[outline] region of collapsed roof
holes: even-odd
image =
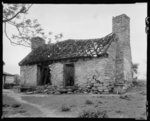
[[[117,36],[113,33],[110,34],[102,38],[90,39],[70,39],[58,42],[54,44],[44,44],[33,50],[18,64],[21,66],[26,65],[30,65],[45,62],[47,61],[52,62],[55,60],[59,60],[75,58],[85,58],[89,57],[91,58],[96,57],[100,57],[104,55],[109,47],[111,43],[111,42],[115,40],[115,36]]]

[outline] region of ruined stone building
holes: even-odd
[[[88,39],[71,39],[63,41],[58,42],[54,44],[45,44],[45,42],[42,38],[38,37],[32,38],[31,43],[32,51],[19,63],[20,67],[21,83],[23,85],[30,85],[34,86],[47,84],[48,83],[52,85],[61,86],[72,86],[76,84],[83,86],[87,82],[93,79],[95,79],[105,83],[112,82],[117,83],[121,81],[126,82],[132,82],[132,73],[131,69],[132,63],[130,43],[130,19],[127,15],[123,14],[112,18],[112,31],[113,32],[102,38]]]

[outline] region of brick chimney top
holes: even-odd
[[[112,30],[114,33],[118,33],[119,31],[119,33],[123,31],[128,29],[129,30],[130,23],[130,19],[126,14],[123,14],[113,17],[112,22]]]
[[[43,38],[39,37],[33,37],[31,40],[31,49],[33,50],[42,45],[45,44],[45,40]]]
[[[123,18],[130,19],[126,14],[122,14],[114,17],[112,17],[117,19],[118,18]]]

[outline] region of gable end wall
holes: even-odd
[[[115,82],[116,78],[116,51],[117,47],[116,49],[117,45],[116,42],[118,41],[116,40],[114,41],[113,41],[107,51],[108,54],[107,63],[105,67],[105,74],[104,72],[105,76],[105,79],[104,79],[106,83],[109,82],[113,82],[111,81]]]

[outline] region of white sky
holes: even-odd
[[[132,59],[133,63],[139,63],[139,78],[145,79],[146,78],[147,56],[147,39],[145,31],[145,19],[147,15],[147,4],[145,3],[137,3],[135,4],[90,4],[71,4],[67,5],[63,4],[34,4],[31,8],[28,15],[29,18],[38,19],[39,22],[46,31],[52,32],[57,34],[59,33],[63,33],[64,38],[63,39],[75,38],[79,39],[86,38],[100,38],[112,32],[112,17],[115,16],[119,15],[124,13],[130,17],[130,41],[131,45]],[[4,70],[6,72],[12,73],[13,74],[20,73],[20,69],[18,65],[18,64],[31,50],[32,49],[21,46],[13,46],[8,42],[10,41],[4,37],[3,42],[3,59],[5,63]],[[9,28],[9,32],[14,31],[14,29],[10,27]]]

